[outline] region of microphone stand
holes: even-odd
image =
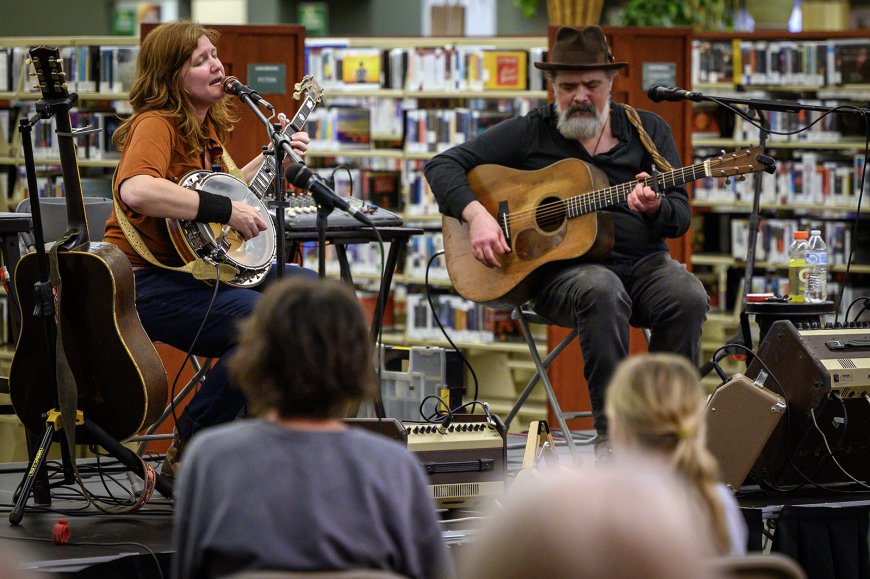
[[[865,116],[870,114],[870,109],[855,107],[844,108],[802,104],[774,99],[745,99],[730,97],[709,97],[698,92],[685,92],[684,98],[697,102],[707,101],[722,105],[743,105],[748,107],[750,112],[733,111],[750,120],[753,114],[758,116],[761,125],[759,137],[759,145],[764,153],[770,128],[762,111],[773,111],[794,113],[809,111],[828,113],[849,114],[856,116]],[[755,264],[756,245],[760,218],[761,175],[756,174],[752,207],[749,224],[749,234],[746,263],[744,275],[744,288],[741,305],[740,322],[744,343],[751,351],[752,343],[746,307],[751,287],[751,279]],[[747,355],[747,366],[753,358]]]
[[[278,278],[283,278],[286,260],[285,235],[286,231],[285,210],[289,205],[286,199],[286,187],[283,161],[287,154],[296,162],[302,162],[300,157],[295,153],[289,145],[289,138],[282,132],[275,129],[256,104],[252,100],[248,94],[243,93],[239,95],[240,100],[248,106],[266,127],[269,138],[273,145],[271,151],[264,148],[263,155],[275,155],[276,162],[275,167],[275,200],[268,204],[275,208],[276,218],[276,259],[277,263],[276,274]]]
[[[317,209],[317,214],[315,224],[318,235],[318,274],[321,279],[325,278],[326,274],[325,252],[326,242],[326,234],[328,222],[328,217],[334,209],[334,205],[327,200],[315,198]]]

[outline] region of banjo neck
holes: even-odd
[[[276,176],[276,160],[275,155],[265,155],[265,160],[250,183],[249,187],[257,197],[262,198]],[[306,97],[291,121],[282,129],[282,134],[286,134],[289,130],[291,133],[300,132],[311,113],[315,108],[319,98],[306,93]]]

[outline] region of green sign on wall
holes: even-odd
[[[297,13],[298,22],[306,28],[306,34],[309,36],[324,36],[328,35],[328,6],[326,2],[299,2]]]
[[[126,9],[116,8],[113,14],[112,31],[113,35],[135,36],[136,32],[137,19],[135,10],[131,9]]]
[[[248,86],[252,89],[261,94],[286,94],[286,65],[283,63],[270,64],[260,63],[250,63],[247,68]]]

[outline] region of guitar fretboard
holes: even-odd
[[[266,155],[266,159],[251,182],[249,187],[257,196],[262,198],[276,176],[276,160],[274,155]],[[285,134],[290,130],[291,134],[296,132],[301,131],[310,114],[314,109],[317,101],[307,96],[290,122],[283,129],[282,133]]]
[[[567,198],[565,202],[567,207],[567,216],[571,218],[590,213],[624,202],[638,182],[629,182]],[[705,164],[701,163],[655,175],[659,191],[694,181],[707,175]]]

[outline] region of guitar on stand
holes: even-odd
[[[125,255],[112,244],[90,242],[70,114],[78,95],[68,92],[58,48],[40,46],[30,50],[30,60],[42,92],[35,117],[22,120],[21,128],[37,251],[22,257],[13,277],[18,300],[25,315],[10,369],[9,385],[13,408],[25,427],[32,432],[45,431],[22,483],[9,522],[18,524],[36,477],[45,463],[48,449],[60,434],[66,466],[81,486],[72,452],[76,443],[100,445],[146,481],[146,489],[171,494],[171,486],[157,478],[152,468],[118,442],[139,432],[158,417],[167,398],[167,377],[160,358],[142,326],[135,308],[133,271]],[[57,138],[67,204],[68,232],[52,244],[48,256],[42,230],[30,130],[40,119],[56,119]]]

